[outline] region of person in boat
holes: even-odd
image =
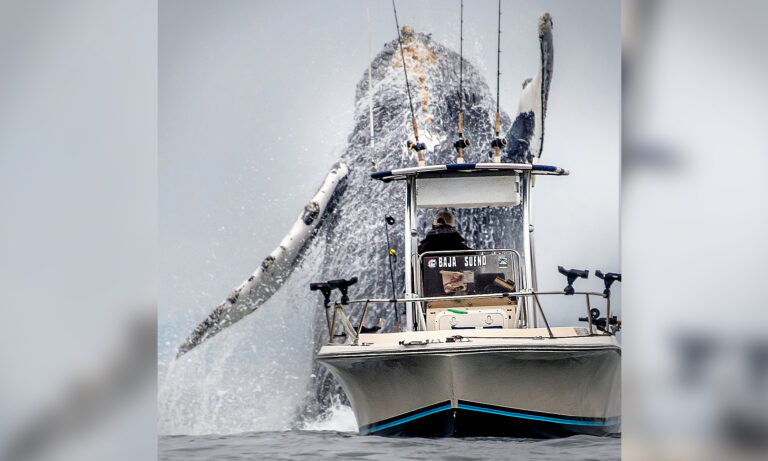
[[[440,211],[435,216],[431,230],[427,234],[425,238],[420,243],[418,249],[419,254],[429,251],[469,250],[470,248],[464,243],[465,239],[459,234],[455,227],[455,219],[453,214],[447,211]]]

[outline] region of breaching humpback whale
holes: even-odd
[[[392,209],[390,204],[403,202],[382,196],[394,192],[370,181],[368,72],[357,85],[355,107],[355,126],[348,139],[348,146],[279,246],[263,261],[256,270],[200,323],[179,348],[178,358],[254,311],[276,293],[300,264],[309,247],[321,241],[326,243],[314,280],[358,276],[360,283],[352,290],[387,298],[391,293],[389,274],[385,271],[364,270],[374,264],[386,264],[382,226],[385,215],[400,216],[402,209]],[[372,154],[380,170],[416,166],[416,155],[405,147],[411,121],[406,95],[402,66],[407,65],[422,140],[427,146],[426,163],[453,163],[456,157],[452,147],[459,101],[458,54],[431,39],[430,35],[414,32],[406,25],[403,29],[404,64],[396,40],[387,43],[371,63],[373,114],[376,144]],[[538,22],[540,53],[537,74],[524,82],[516,117],[512,123],[506,113],[501,116],[502,127],[509,127],[506,133],[508,144],[503,153],[503,161],[537,162],[543,149],[544,124],[553,64],[552,19],[546,12]],[[494,130],[496,104],[487,85],[475,67],[465,60],[463,89],[464,131],[472,140],[472,147],[463,151],[467,162],[487,161]],[[472,246],[491,248],[502,242],[511,244],[513,230],[487,225],[498,220],[520,222],[520,209],[505,210],[466,209],[456,211],[457,228]],[[385,305],[368,318],[383,317],[385,329],[394,327],[394,311]],[[402,248],[402,229],[391,232],[393,248]],[[419,215],[422,237],[431,221],[424,210]],[[404,271],[401,267],[395,269],[397,289],[402,293]],[[320,387],[326,387],[330,374],[319,377]]]

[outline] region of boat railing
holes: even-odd
[[[572,294],[567,294],[562,291],[539,291],[523,290],[511,292],[486,294],[446,296],[428,297],[382,298],[370,298],[349,300],[347,304],[364,304],[358,326],[354,327],[345,315],[341,304],[337,303],[332,322],[329,318],[329,332],[335,331],[336,318],[339,318],[346,333],[352,340],[356,344],[362,331],[369,306],[373,303],[383,303],[427,302],[441,300],[487,299],[521,297],[533,299],[534,304],[538,309],[550,338],[556,338],[549,324],[539,299],[540,296],[560,295],[565,296],[584,296],[587,316],[579,320],[588,322],[588,332],[589,336],[598,335],[615,335],[619,329],[621,322],[612,320],[612,313],[610,303],[610,296],[606,297],[604,293],[581,291],[577,291]],[[606,299],[606,317],[597,328],[599,332],[595,331],[595,318],[592,314],[592,305],[590,300],[592,296]],[[333,334],[329,342],[334,343]]]

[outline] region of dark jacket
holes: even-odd
[[[418,248],[418,253],[423,253],[429,251],[439,251],[466,250],[470,249],[464,242],[465,239],[457,232],[456,228],[446,225],[441,225],[434,228],[428,232],[426,237],[421,242]]]

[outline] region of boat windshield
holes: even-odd
[[[421,256],[422,297],[437,297],[515,292],[520,280],[520,262],[519,254],[514,250],[510,249],[470,250],[425,252]]]

